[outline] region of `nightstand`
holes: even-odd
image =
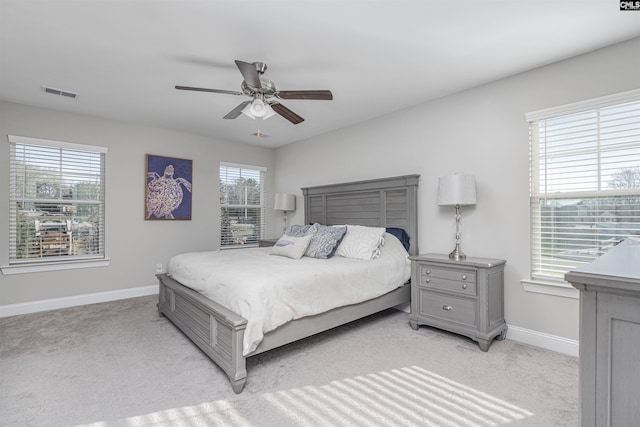
[[[469,337],[478,343],[482,351],[487,351],[494,338],[501,340],[506,337],[507,327],[504,318],[504,271],[506,260],[469,257],[460,261],[451,260],[446,254],[422,254],[410,258],[412,263],[411,288],[411,311],[409,322],[414,331],[421,325],[428,325]]]
[[[270,247],[275,245],[275,244],[278,240],[278,238],[275,238],[271,239],[259,239],[258,242],[258,246],[261,247]]]

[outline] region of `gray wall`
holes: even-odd
[[[462,210],[462,249],[470,256],[506,258],[505,283],[505,317],[510,325],[574,340],[578,340],[578,300],[525,292],[519,280],[529,278],[529,198],[528,127],[523,115],[527,112],[638,88],[640,72],[640,38],[508,78],[312,139],[277,149],[275,184],[278,191],[294,192],[301,197],[299,187],[412,173],[422,174],[419,192],[419,246],[421,252],[450,252],[454,245],[454,213],[451,208],[439,207],[435,201],[438,176],[459,172],[476,175],[479,204]],[[303,211],[297,210],[291,222],[303,222]]]
[[[0,183],[0,265],[6,265],[8,258],[8,185],[5,172],[8,165],[8,134],[107,146],[107,255],[113,259],[109,267],[7,276],[0,275],[0,305],[144,286],[156,283],[153,275],[156,262],[164,262],[174,253],[217,248],[219,234],[217,175],[219,160],[267,166],[276,191],[298,193],[298,210],[290,216],[290,223],[301,223],[304,219],[300,187],[413,173],[421,173],[419,235],[421,252],[449,252],[453,247],[453,210],[436,205],[436,184],[438,176],[457,172],[475,174],[478,186],[478,205],[463,209],[463,250],[470,256],[507,258],[505,300],[506,318],[509,325],[578,340],[578,300],[524,292],[519,281],[529,276],[528,129],[523,117],[526,112],[637,88],[640,71],[640,38],[625,43],[525,73],[315,138],[272,150],[153,128],[7,103],[0,104],[0,165],[3,177]],[[146,153],[194,159],[193,221],[143,221],[144,161]],[[268,209],[268,235],[277,236],[281,218]]]
[[[0,185],[0,265],[8,265],[8,184],[9,144],[5,136],[9,134],[109,147],[106,164],[106,254],[112,260],[109,267],[70,270],[5,276],[0,274],[0,305],[11,304],[157,284],[154,266],[179,252],[216,249],[219,242],[218,166],[220,161],[266,166],[272,177],[274,154],[273,150],[148,127],[2,102],[0,106],[0,167],[2,178]],[[145,154],[150,154],[193,159],[193,200],[191,221],[144,221]]]

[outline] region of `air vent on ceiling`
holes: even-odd
[[[77,93],[72,92],[45,86],[41,86],[41,90],[46,93],[57,95],[70,98],[75,99],[80,95]]]

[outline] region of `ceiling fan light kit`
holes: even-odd
[[[237,60],[235,62],[244,79],[241,85],[241,91],[235,91],[203,88],[186,86],[174,86],[179,90],[185,90],[250,96],[252,100],[243,102],[225,115],[223,119],[234,119],[243,114],[253,119],[258,118],[266,119],[278,114],[295,125],[305,121],[302,117],[292,111],[273,98],[280,99],[313,100],[333,100],[332,92],[328,90],[308,90],[278,91],[274,83],[266,78],[261,77],[267,69],[267,65],[261,62],[249,63]]]
[[[242,109],[242,114],[244,114],[252,119],[261,118],[265,120],[271,117],[277,113],[267,104],[263,101],[259,99],[255,99],[254,101],[247,105]]]
[[[267,107],[263,101],[259,99],[255,99],[250,105],[249,109],[252,114],[257,117],[262,117],[266,114],[267,110]]]

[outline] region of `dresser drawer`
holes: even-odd
[[[454,322],[476,328],[477,324],[476,300],[433,292],[421,288],[420,293],[420,315],[443,320],[449,322]]]
[[[477,295],[476,282],[476,275],[475,271],[461,270],[434,268],[428,265],[425,265],[420,268],[421,272],[420,277],[420,286],[426,288],[439,290],[471,296]]]

